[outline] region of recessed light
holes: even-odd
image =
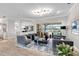
[[[61,11],[58,10],[56,13],[59,14]]]

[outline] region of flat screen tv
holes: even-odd
[[[61,26],[61,29],[66,29],[66,26]]]

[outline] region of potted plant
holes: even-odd
[[[67,44],[64,43],[64,42],[61,44],[57,45],[57,54],[60,56],[72,56],[73,54],[73,47]]]

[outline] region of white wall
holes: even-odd
[[[14,37],[15,35],[14,24],[15,21],[10,19],[6,20],[8,21],[7,26],[8,27],[7,30],[7,37]]]
[[[61,17],[57,17],[55,18],[51,17],[43,19],[38,20],[37,19],[35,23],[41,23],[39,24],[48,23],[62,23],[62,25],[66,25],[68,16],[63,16]]]
[[[74,18],[78,18],[79,21],[79,4],[75,4],[70,11],[70,12],[67,23],[68,29],[68,33],[67,31],[68,35],[68,38],[73,41],[75,46],[79,49],[79,34],[77,35],[78,34],[73,34],[71,30],[71,24],[74,19]]]
[[[32,23],[33,22],[28,22],[24,20],[20,20],[16,19],[17,20],[9,19],[8,20],[8,25],[7,36],[10,37],[14,37],[18,34],[21,35],[27,34],[27,33],[26,31],[26,33],[23,33],[22,30],[23,30],[22,25],[27,25],[25,26],[33,25],[34,27],[34,31],[30,32],[28,32],[28,33],[37,33],[36,32],[36,24]],[[15,23],[18,23],[19,24],[17,28],[15,30]],[[18,32],[19,33],[17,33],[17,32]]]

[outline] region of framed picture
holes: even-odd
[[[29,32],[34,30],[34,27],[30,25],[31,26],[25,26],[23,29],[25,30],[21,32]]]
[[[73,21],[71,25],[72,29],[71,28],[72,32],[72,33],[77,34],[79,34],[79,21],[78,20],[74,20],[76,21]]]
[[[33,26],[29,26],[29,27],[28,31],[33,31]]]

